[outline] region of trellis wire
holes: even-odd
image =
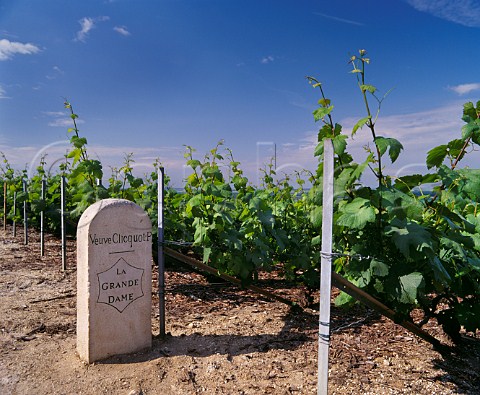
[[[336,252],[329,252],[321,251],[320,253],[322,257],[329,258],[335,258],[346,257],[359,260],[367,260],[376,259],[372,256],[364,256],[360,254],[348,254]]]
[[[159,244],[161,244],[163,246],[172,245],[182,247],[191,247],[195,244],[192,242],[187,242],[182,240],[176,241],[168,240],[164,240],[161,243],[159,239]]]

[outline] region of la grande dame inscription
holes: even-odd
[[[97,302],[107,304],[111,306],[121,313],[134,301],[144,296],[142,284],[144,269],[140,269],[129,264],[121,257],[111,268],[103,272],[97,274],[98,277],[99,291]]]

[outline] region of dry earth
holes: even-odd
[[[152,330],[155,336],[152,349],[146,352],[112,358],[89,366],[81,362],[75,352],[76,305],[75,241],[69,240],[68,271],[61,272],[60,244],[54,237],[48,237],[45,257],[39,257],[38,235],[33,233],[25,246],[20,228],[17,237],[12,237],[12,229],[8,226],[6,231],[0,231],[0,394],[162,394],[315,394],[317,382],[317,348],[318,312],[310,308],[293,310],[288,306],[221,282],[209,281],[203,276],[180,264],[170,265],[166,274],[166,307],[168,336],[163,340],[158,338],[158,298],[152,308]],[[444,357],[426,343],[392,322],[362,307],[346,312],[332,306],[332,334],[330,358],[330,394],[480,394],[480,334],[465,334],[463,344]],[[261,286],[293,300],[301,300],[303,289],[271,278]],[[446,344],[450,344],[441,330],[432,323],[426,329]]]

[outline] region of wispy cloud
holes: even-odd
[[[27,55],[35,54],[40,52],[40,48],[33,44],[29,43],[24,43],[12,41],[5,39],[0,39],[0,61],[10,60],[14,55],[18,54]]]
[[[36,91],[41,90],[44,86],[45,88],[45,84],[41,82],[38,82],[36,85],[32,86],[32,89]]]
[[[462,84],[454,86],[450,86],[447,88],[455,92],[459,95],[464,95],[469,93],[473,91],[480,90],[480,83],[469,83],[465,84]]]
[[[168,175],[174,179],[174,186],[179,187],[182,185],[182,180],[185,176],[185,160],[183,156],[183,147],[171,147],[167,146],[151,147],[111,146],[88,144],[87,149],[91,158],[99,159],[102,164],[105,179],[109,177],[111,172],[111,168],[120,168],[123,164],[126,153],[134,151],[133,161],[132,165],[134,174],[141,176],[148,174],[154,170],[153,162],[158,158],[162,164],[167,170]],[[26,168],[32,173],[27,174],[31,177],[37,166],[41,157],[46,157],[46,164],[45,168],[47,172],[55,173],[59,171],[59,165],[65,161],[65,155],[71,148],[70,144],[68,140],[58,140],[44,146],[38,146],[34,145],[26,146],[15,146],[4,140],[0,137],[0,152],[5,152],[9,163],[13,168],[18,170]]]
[[[360,26],[364,26],[364,24],[360,22],[355,21],[334,16],[322,13],[316,12],[313,14],[320,16],[324,18],[330,19],[339,22],[353,25]]]
[[[72,119],[63,112],[58,112],[46,111],[42,114],[47,117],[49,120],[47,124],[52,127],[63,127],[68,128],[73,126]],[[76,121],[77,125],[82,124],[85,122],[81,119],[76,118]]]
[[[6,99],[10,98],[6,95],[6,92],[4,88],[0,85],[0,99]]]
[[[115,26],[113,29],[113,30],[121,35],[126,36],[130,36],[131,34],[125,26]]]
[[[459,24],[470,27],[480,27],[480,5],[478,1],[470,0],[407,0],[408,3],[417,10],[428,13],[440,18]]]
[[[264,57],[259,61],[263,64],[267,64],[273,62],[275,60],[274,56],[268,55],[270,56],[266,56]]]
[[[55,79],[64,74],[64,71],[62,70],[57,66],[53,66],[52,71],[50,74],[46,75],[46,78],[50,80],[51,80]]]
[[[463,102],[458,101],[445,106],[426,111],[380,117],[376,125],[377,135],[396,138],[403,144],[404,149],[397,162],[391,164],[388,158],[384,162],[386,174],[401,176],[426,171],[425,157],[428,151],[436,146],[457,138],[461,135],[461,128],[464,123],[461,119]],[[314,170],[318,162],[313,156],[314,149],[317,144],[317,131],[306,132],[300,140],[292,144],[284,144],[278,150],[278,165],[287,168],[298,168],[303,167],[307,169]],[[356,133],[353,139],[349,137],[347,150],[353,155],[355,161],[362,162],[367,156],[364,147],[368,145],[372,147],[370,131],[365,127]],[[339,121],[348,135],[361,116],[357,118],[346,118]],[[466,165],[474,165],[473,155],[471,158],[467,156],[461,164]],[[367,172],[363,181],[370,185],[375,179]]]
[[[89,17],[85,17],[79,20],[79,25],[80,23],[81,28],[76,34],[76,36],[75,40],[78,41],[85,42],[87,37],[92,29],[94,29],[96,24],[100,22],[106,21],[110,19],[108,16],[102,16],[98,17],[94,17],[96,18]]]
[[[55,118],[48,122],[48,126],[55,127],[71,127],[73,126],[72,119],[67,117],[63,117],[65,118]],[[76,119],[77,126],[78,125],[84,123],[84,121],[80,119]]]

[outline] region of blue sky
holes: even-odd
[[[105,0],[75,2],[62,0],[0,0],[0,149],[17,168],[34,168],[40,154],[48,153],[47,162],[53,167],[66,151],[67,128],[71,126],[63,106],[63,98],[70,100],[79,116],[80,134],[88,139],[90,154],[102,160],[106,179],[110,174],[109,166],[120,166],[125,153],[133,152],[138,176],[149,171],[153,162],[158,156],[178,187],[184,175],[183,145],[194,146],[200,158],[222,138],[253,183],[257,183],[259,167],[272,156],[276,144],[278,173],[306,168],[313,170],[317,164],[313,154],[318,128],[311,114],[319,97],[304,78],[308,75],[318,77],[335,107],[333,114],[334,120],[349,129],[365,115],[360,94],[347,59],[361,49],[366,49],[372,61],[366,78],[383,93],[393,90],[383,104],[378,129],[380,135],[398,138],[406,148],[396,165],[387,165],[389,173],[402,174],[423,170],[427,149],[460,136],[462,104],[469,100],[478,101],[480,92],[479,64],[480,0],[372,0],[368,1],[278,0]],[[366,128],[349,144],[358,161],[365,157],[362,146],[369,141]],[[473,166],[476,153],[472,153],[469,164]]]

